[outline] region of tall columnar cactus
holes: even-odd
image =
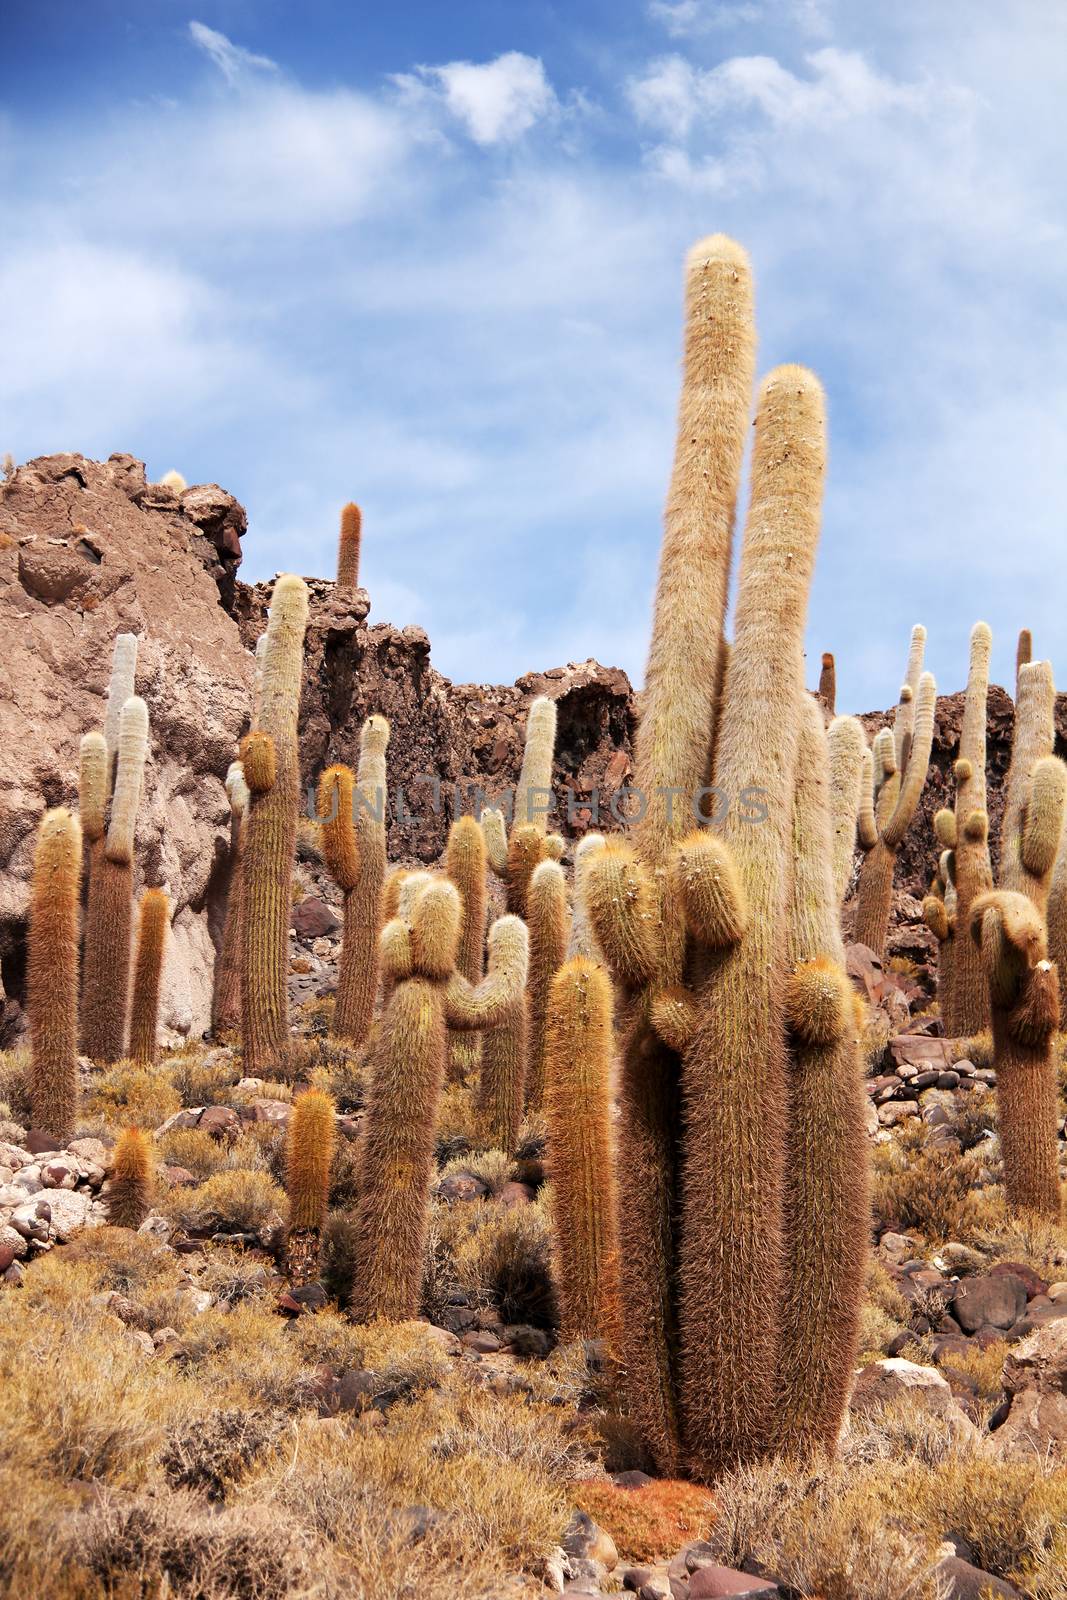
[[[574,851],[572,923],[567,952],[568,959],[580,955],[598,965],[606,964],[589,915],[587,895],[587,875],[590,864],[604,844],[604,837],[598,833],[589,833],[580,840]]]
[[[295,1097],[287,1132],[286,1155],[286,1187],[290,1209],[287,1256],[290,1279],[298,1283],[313,1281],[318,1275],[321,1235],[328,1204],[331,1168],[336,1140],[335,1106],[332,1097],[323,1090],[312,1088]]]
[[[852,990],[845,972],[837,888],[833,877],[827,745],[820,708],[806,694],[803,698],[793,809],[793,868],[788,941],[786,1007],[791,1039],[786,1168],[786,1285],[782,1305],[780,1375],[775,1417],[783,1446],[792,1451],[834,1449],[851,1389],[870,1235],[865,1097]]]
[[[228,769],[225,786],[230,805],[229,881],[221,947],[215,969],[212,1020],[215,1035],[239,1030],[241,1021],[241,975],[243,960],[243,871],[244,831],[250,796],[241,761],[234,761]]]
[[[1062,1214],[1058,1161],[1055,1037],[1059,1021],[1059,991],[1055,965],[1047,959],[1047,941],[1043,917],[1034,902],[1024,893],[998,890],[978,897],[971,907],[971,931],[980,948],[990,990],[997,1088],[998,1118],[1006,1203],[1012,1212],[1032,1212],[1058,1220]]]
[[[1059,1217],[1061,1204],[1058,1172],[1055,1037],[1059,1021],[1059,980],[1055,964],[1049,960],[1045,915],[1067,800],[1067,768],[1053,755],[1055,692],[1050,663],[1040,660],[1019,666],[1015,731],[1006,788],[998,889],[977,897],[971,906],[970,931],[979,946],[989,989],[997,1080],[998,1121],[1008,1208]]]
[[[634,829],[639,859],[615,840],[590,853],[583,896],[598,944],[619,980],[621,993],[619,1167],[628,1175],[620,1190],[621,1294],[627,1309],[620,1337],[628,1407],[662,1474],[673,1475],[682,1460],[677,1407],[677,1218],[681,1122],[679,1040],[672,1045],[652,1029],[649,1006],[656,986],[668,990],[682,979],[685,963],[686,929],[668,880],[672,849],[693,826],[693,799],[709,781],[725,655],[723,633],[735,512],[750,414],[755,352],[751,269],[745,252],[730,239],[715,234],[689,251],[685,267],[685,359],[673,473],[666,511],[652,636],[635,750],[636,786],[645,799],[645,813]]]
[[[367,1110],[360,1195],[357,1209],[358,1257],[351,1309],[358,1321],[381,1317],[404,1321],[418,1315],[437,1108],[445,1072],[447,1024],[477,1028],[495,1024],[508,1007],[521,1000],[526,977],[526,929],[515,917],[502,918],[489,933],[489,972],[476,987],[456,971],[461,919],[460,899],[454,884],[438,879],[421,885],[407,918],[394,918],[382,932],[382,967],[391,984]]]
[[[84,1052],[98,1062],[114,1063],[124,1055],[129,1001],[134,843],[148,744],[148,710],[144,701],[135,696],[128,699],[122,709],[119,727],[117,760],[108,829],[101,848],[97,847],[91,873],[86,919],[82,1019],[82,1045]]]
[[[554,977],[565,960],[570,928],[565,878],[561,867],[554,861],[544,861],[538,865],[531,878],[527,903],[530,944],[530,966],[527,996],[529,1031],[525,1097],[527,1106],[532,1110],[540,1109],[544,1089],[545,1075],[546,1022],[549,994]]]
[[[487,908],[487,853],[484,832],[476,819],[470,816],[461,816],[454,821],[449,831],[445,863],[447,874],[461,895],[462,917],[457,969],[470,984],[478,984],[483,974]],[[480,1060],[480,1042],[477,1034],[449,1031],[449,1077],[454,1081],[464,1081]]]
[[[843,903],[851,876],[854,860],[861,792],[865,771],[866,740],[862,724],[854,717],[835,717],[827,731],[833,884],[838,906]]]
[[[1016,700],[1018,700],[1019,676],[1022,667],[1030,664],[1033,658],[1032,634],[1030,629],[1024,628],[1019,633],[1017,641],[1016,660]]]
[[[333,1034],[357,1047],[364,1045],[371,1030],[379,973],[378,951],[382,901],[387,860],[386,765],[389,725],[384,716],[372,715],[363,724],[358,772],[355,781],[349,768],[339,765],[326,769],[319,782],[319,813],[323,821],[323,842],[328,868],[343,893],[343,937],[338,990],[332,1027]]]
[[[109,796],[116,776],[116,767],[120,745],[121,722],[123,709],[129,699],[135,695],[135,684],[139,637],[131,632],[116,635],[113,648],[112,665],[107,698],[103,731],[107,750],[107,792]]]
[[[291,908],[291,884],[300,793],[298,726],[304,642],[308,610],[308,588],[300,578],[284,574],[275,582],[266,634],[256,730],[242,744],[242,761],[250,795],[243,864],[244,940],[242,983],[242,1016],[245,1066],[250,1075],[268,1075],[284,1061],[288,1046],[288,931]]]
[[[828,717],[834,718],[836,710],[836,668],[834,655],[830,652],[823,652],[821,660],[821,669],[817,697]]]
[[[158,1012],[166,936],[169,927],[170,907],[168,895],[163,888],[150,888],[142,892],[132,990],[129,1056],[140,1065],[153,1065],[158,1058]]]
[[[533,871],[543,859],[560,859],[564,840],[557,834],[548,835],[547,827],[557,723],[556,704],[550,698],[539,696],[531,703],[528,714],[523,759],[515,796],[512,824],[509,832],[502,812],[497,809],[485,810],[481,818],[490,868],[506,885],[508,911],[525,917],[527,891]]]
[[[561,1339],[604,1339],[612,1346],[617,1340],[620,1320],[617,1206],[612,1116],[613,998],[608,972],[580,955],[567,961],[552,977],[547,1013],[543,1102],[548,1132],[548,1167],[554,1190],[553,1213]]]
[[[898,850],[913,820],[926,780],[933,737],[937,687],[931,674],[922,672],[926,629],[916,625],[912,633],[907,672],[895,717],[891,741],[879,734],[875,744],[874,828],[861,825],[858,837],[865,854],[861,869],[853,938],[871,948],[879,957],[883,957],[892,901],[893,877]],[[861,824],[870,811],[867,806],[861,813]]]
[[[952,853],[950,873],[956,908],[942,947],[939,996],[945,1032],[954,1037],[971,1037],[989,1025],[988,988],[977,944],[968,936],[971,904],[993,886],[986,804],[986,731],[991,633],[987,623],[977,622],[971,632],[969,670],[958,758],[953,768],[957,786],[953,828],[941,817],[938,838]],[[934,912],[935,922],[940,926],[940,913]]]
[[[47,811],[39,827],[34,859],[28,935],[27,1003],[31,1052],[29,1087],[33,1125],[53,1138],[57,1147],[63,1147],[73,1132],[78,1096],[78,996],[79,906],[82,859],[82,835],[79,821],[63,808]]]
[[[361,540],[362,516],[360,507],[352,501],[342,508],[340,524],[337,581],[339,587],[354,589],[358,587]]]
[[[153,1153],[150,1139],[141,1129],[131,1127],[123,1129],[116,1142],[107,1195],[108,1221],[115,1226],[138,1229],[151,1209],[153,1185]]]

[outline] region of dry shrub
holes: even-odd
[[[201,1490],[212,1503],[221,1503],[257,1460],[266,1454],[291,1424],[285,1412],[273,1408],[225,1406],[207,1416],[197,1414],[169,1430],[161,1456],[161,1463],[169,1483],[174,1486]]]
[[[0,1101],[5,1103],[11,1115],[25,1126],[29,1126],[31,1113],[28,1085],[29,1054],[27,1050],[0,1051]]]
[[[160,1159],[165,1164],[184,1168],[201,1181],[219,1172],[239,1170],[269,1170],[271,1153],[276,1142],[281,1142],[270,1124],[253,1124],[232,1144],[216,1139],[202,1129],[173,1129],[159,1140]]]
[[[284,1192],[265,1171],[242,1169],[216,1172],[199,1185],[174,1189],[162,1198],[161,1209],[180,1227],[192,1232],[257,1232],[284,1217],[286,1204]]]
[[[440,1181],[453,1176],[468,1174],[478,1179],[488,1187],[491,1196],[495,1197],[515,1175],[515,1160],[500,1150],[491,1149],[453,1157],[446,1162],[440,1173]]]
[[[623,1559],[639,1563],[654,1563],[673,1556],[682,1545],[706,1536],[715,1517],[716,1503],[713,1494],[700,1486],[676,1480],[661,1479],[630,1489],[620,1488],[610,1481],[594,1480],[578,1485],[574,1502],[612,1536]]]
[[[547,1215],[541,1204],[530,1204],[509,1209],[494,1207],[477,1208],[474,1227],[458,1241],[452,1263],[456,1285],[478,1303],[495,1305],[505,1323],[522,1324],[551,1328],[557,1324],[558,1316],[551,1274],[551,1237]]]
[[[1008,1215],[1001,1204],[994,1215],[987,1217],[970,1242],[991,1259],[1024,1262],[1046,1279],[1054,1280],[1063,1276],[1067,1267],[1067,1227],[1035,1214]]]
[[[209,1292],[217,1302],[226,1307],[271,1299],[277,1282],[267,1264],[244,1251],[223,1246],[217,1246],[204,1256],[197,1275],[197,1287]]]
[[[78,1119],[78,1126],[101,1125],[110,1129],[132,1127],[154,1130],[181,1108],[181,1099],[167,1067],[163,1066],[149,1068],[124,1060],[92,1076],[90,1092],[85,1099],[83,1112]]]
[[[353,1324],[339,1314],[324,1311],[314,1318],[300,1318],[292,1330],[292,1340],[305,1364],[360,1370],[374,1375],[371,1398],[406,1399],[445,1384],[453,1366],[425,1322]]]
[[[192,1049],[166,1058],[166,1066],[183,1107],[190,1108],[230,1102],[233,1088],[242,1076],[241,1057],[234,1055],[220,1057],[217,1050]]]
[[[997,1126],[995,1094],[980,1094],[972,1091],[956,1115],[955,1133],[964,1152],[971,1150],[988,1140],[990,1134],[995,1134]]]
[[[305,1074],[310,1084],[331,1094],[341,1112],[350,1112],[361,1109],[365,1104],[368,1075],[364,1049],[355,1048],[339,1040],[315,1034],[309,1042],[315,1046],[314,1054],[309,1053],[305,1065]]]
[[[351,1213],[334,1209],[328,1213],[322,1233],[321,1278],[326,1292],[336,1305],[346,1307],[350,1301],[355,1279],[359,1234],[357,1220]]]
[[[436,1135],[436,1147],[438,1160],[446,1159],[453,1150],[469,1149],[484,1144],[479,1116],[476,1107],[476,1086],[449,1082],[443,1091],[439,1105]]]
[[[997,1339],[983,1349],[972,1341],[966,1350],[947,1352],[939,1363],[947,1372],[951,1370],[974,1384],[977,1397],[983,1402],[997,1404],[1004,1396],[1003,1371],[1004,1362],[1009,1350],[1007,1341]]]
[[[931,1241],[969,1242],[998,1207],[994,1196],[975,1190],[975,1179],[981,1168],[977,1151],[951,1158],[935,1148],[926,1148],[919,1142],[925,1130],[919,1129],[892,1142],[874,1147],[872,1197],[874,1213],[900,1232],[917,1231]]]

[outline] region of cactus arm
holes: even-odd
[[[897,770],[903,772],[909,760],[911,742],[916,716],[916,701],[923,667],[926,639],[926,628],[919,623],[912,628],[906,673],[894,719],[893,733],[896,764]]]
[[[109,795],[114,780],[116,760],[119,752],[121,716],[126,702],[135,695],[135,683],[139,641],[137,634],[123,633],[116,636],[113,648],[112,666],[105,712],[103,732],[107,749],[107,790]]]
[[[651,881],[626,841],[610,838],[589,864],[585,879],[585,889],[589,919],[597,940],[615,974],[633,990],[639,990],[656,976],[661,962],[656,904]]]
[[[875,764],[873,751],[869,747],[863,752],[859,802],[857,814],[856,831],[857,841],[864,853],[869,852],[878,843],[878,833],[875,815]]]
[[[692,937],[708,949],[717,949],[737,944],[746,931],[748,919],[746,898],[733,856],[728,846],[708,831],[699,831],[687,836],[673,851],[670,865],[672,886],[683,908],[686,924]]]
[[[489,866],[498,878],[506,881],[508,866],[508,851],[506,826],[503,812],[498,809],[487,809],[481,813],[480,823],[485,840]]]
[[[80,742],[79,761],[79,815],[84,840],[92,844],[103,836],[109,787],[108,772],[108,751],[105,737],[99,730],[84,734]]]
[[[495,922],[490,930],[488,942],[488,971],[478,986],[472,986],[456,972],[450,979],[446,991],[446,1013],[449,1026],[462,1030],[482,1030],[497,1025],[509,1007],[522,996],[527,983],[529,960],[529,940],[526,926],[518,917],[506,915]]]
[[[687,990],[680,985],[655,991],[649,1003],[649,1019],[658,1037],[671,1049],[681,1055],[687,1049],[696,1031],[699,1014],[696,1004]]]
[[[545,1080],[545,1056],[549,998],[554,978],[564,962],[570,929],[565,877],[557,862],[543,861],[536,869],[531,879],[528,897],[529,971],[527,994],[529,1029],[525,1095],[528,1109],[540,1110]]]
[[[900,790],[891,814],[883,829],[883,841],[890,850],[897,851],[913,820],[927,777],[933,738],[936,704],[936,684],[932,674],[924,673],[919,682],[915,711],[909,735],[909,750],[907,764],[902,773]]]
[[[513,817],[515,824],[532,826],[542,836],[546,833],[548,812],[543,808],[551,792],[552,776],[557,727],[557,709],[554,701],[544,695],[533,699],[528,712],[523,758],[516,791]]]
[[[355,777],[350,768],[342,764],[335,764],[325,769],[320,777],[317,793],[317,810],[321,828],[321,841],[327,867],[337,886],[347,895],[359,882],[360,856],[354,818],[354,802]]]
[[[855,717],[834,717],[827,732],[832,839],[833,880],[839,906],[843,902],[853,867],[857,830],[865,773],[866,742],[862,725]]]
[[[1030,629],[1024,627],[1018,634],[1016,654],[1016,704],[1019,697],[1019,679],[1021,668],[1031,663],[1033,656],[1032,634]]]
[[[148,745],[148,709],[144,700],[134,696],[127,700],[122,709],[115,781],[105,853],[109,860],[126,865],[132,863],[137,813],[139,807]]]

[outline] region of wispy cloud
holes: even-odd
[[[556,108],[557,101],[540,59],[513,50],[484,63],[458,61],[440,66],[419,66],[414,74],[398,74],[394,80],[415,102],[429,94],[438,95],[450,114],[461,124],[475,144],[487,146],[515,141]]]
[[[189,33],[195,45],[207,54],[229,83],[234,84],[250,72],[274,72],[278,70],[277,63],[268,57],[255,53],[235,44],[225,35],[194,19],[189,24]]]

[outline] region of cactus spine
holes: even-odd
[[[158,1058],[158,1016],[161,981],[166,936],[169,924],[170,907],[166,891],[160,888],[150,888],[142,892],[132,990],[129,1055],[140,1065],[153,1065]]]
[[[785,1204],[787,1250],[777,1418],[785,1448],[803,1453],[836,1445],[851,1386],[870,1235],[865,1097],[851,986],[846,976],[831,853],[827,750],[819,705],[803,696],[793,811],[793,876],[789,931],[790,980],[785,992],[791,1047]]]
[[[342,508],[340,524],[337,581],[339,587],[354,589],[358,587],[361,540],[362,514],[359,506],[353,502],[349,502]]]
[[[79,905],[82,858],[82,836],[79,821],[63,808],[47,812],[40,824],[34,858],[28,938],[27,1002],[31,1042],[30,1099],[34,1126],[54,1138],[58,1147],[65,1145],[73,1132],[78,1096],[77,1042]]]
[[[134,842],[148,743],[148,713],[145,701],[133,695],[122,707],[119,725],[114,785],[107,836],[94,846],[86,917],[82,1025],[83,1051],[98,1062],[114,1063],[124,1055],[129,1002]]]
[[[562,869],[557,862],[545,861],[538,865],[531,878],[528,896],[528,922],[530,942],[530,965],[528,991],[529,1044],[525,1094],[527,1106],[534,1111],[540,1109],[544,1088],[547,1009],[552,981],[565,959],[570,930],[565,879]]]
[[[225,784],[230,806],[229,884],[221,948],[215,971],[212,1024],[214,1034],[239,1030],[241,1020],[241,980],[243,937],[243,869],[244,831],[250,796],[241,761],[230,764]]]
[[[331,1170],[336,1136],[335,1106],[331,1095],[319,1089],[310,1089],[296,1097],[288,1126],[286,1152],[286,1187],[290,1208],[287,1254],[290,1278],[297,1283],[309,1282],[318,1277],[321,1234],[327,1210]]]
[[[124,1128],[116,1142],[108,1190],[108,1220],[115,1226],[138,1229],[147,1216],[152,1204],[153,1172],[152,1146],[146,1134],[138,1128]]]
[[[322,774],[319,789],[319,815],[330,820],[323,821],[323,840],[328,867],[343,894],[343,937],[338,989],[332,1032],[357,1047],[364,1045],[370,1031],[378,985],[382,898],[387,860],[386,765],[389,725],[384,716],[369,716],[362,728],[358,773],[355,782],[349,768],[335,765]]]
[[[614,1345],[619,1327],[617,1203],[612,1135],[613,996],[608,973],[580,955],[568,961],[552,977],[546,1025],[544,1107],[548,1131],[548,1166],[554,1189],[553,1209],[561,1340],[602,1339]]]
[[[299,792],[298,718],[308,601],[307,587],[299,577],[283,575],[275,581],[263,654],[257,730],[243,742],[242,761],[250,793],[243,866],[244,940],[242,983],[242,1019],[246,1070],[252,1075],[267,1075],[284,1060],[288,1045],[288,933]]]
[[[893,877],[897,852],[913,820],[926,779],[932,745],[937,688],[933,676],[922,671],[926,632],[919,624],[912,630],[907,671],[890,738],[885,738],[886,729],[875,740],[874,838],[866,827],[860,826],[860,842],[866,853],[861,868],[854,929],[854,940],[870,947],[880,959],[883,955],[892,901]]]

